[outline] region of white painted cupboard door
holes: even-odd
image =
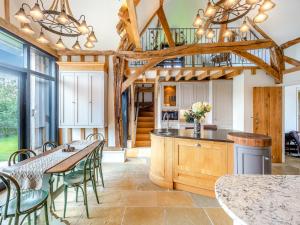
[[[213,124],[217,124],[218,128],[228,129],[232,129],[233,123],[233,90],[232,85],[233,85],[231,80],[214,80],[212,84],[213,97],[212,101],[213,123]]]
[[[89,106],[90,102],[89,97],[89,74],[87,73],[75,73],[75,122],[75,126],[84,126],[88,124],[89,120]]]
[[[185,84],[180,84],[181,99],[180,104],[180,108],[184,109],[188,109],[191,108],[191,107],[194,102],[194,97],[193,88],[192,84],[187,83]]]
[[[90,89],[89,94],[90,92],[90,102],[89,125],[91,126],[100,127],[104,127],[104,77],[104,73],[102,72],[100,73],[90,73],[89,75]]]
[[[74,126],[74,118],[75,112],[74,114],[75,108],[75,78],[74,73],[61,73],[60,78],[60,125],[63,126]]]
[[[202,102],[209,102],[209,83],[205,81],[206,82],[200,82],[193,84],[194,88],[194,96],[193,103],[201,101]]]

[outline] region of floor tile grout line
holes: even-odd
[[[119,225],[123,225],[125,214],[125,213],[127,209],[127,207],[124,207],[124,209],[122,217],[121,224]]]
[[[212,220],[205,209],[203,207],[203,210],[205,214],[208,218],[212,225],[214,225],[213,221]]]

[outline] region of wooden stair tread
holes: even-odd
[[[150,147],[151,145],[151,141],[150,140],[148,141],[136,141],[135,146],[138,147]]]
[[[154,122],[154,118],[152,117],[139,116],[138,118],[138,122]]]

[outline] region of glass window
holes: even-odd
[[[19,149],[19,98],[20,94],[19,81],[19,76],[9,71],[0,69],[0,163],[7,161],[11,154]]]
[[[54,60],[44,53],[32,47],[30,49],[30,67],[32,71],[38,72],[49,76],[53,76],[55,75],[54,70]]]
[[[31,148],[36,149],[40,148],[45,142],[50,141],[55,141],[55,114],[56,116],[55,109],[55,82],[50,80],[43,79],[33,75],[31,75],[31,89],[30,87],[31,92],[30,96],[31,96],[30,102],[31,116]]]
[[[25,52],[24,43],[15,38],[10,35],[7,34],[0,30],[0,63],[8,64],[14,66],[23,68],[26,67],[26,56]]]

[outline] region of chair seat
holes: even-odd
[[[85,161],[87,160],[82,160],[82,162],[81,160],[77,166],[76,165],[76,170],[84,170]],[[93,161],[91,164],[88,163],[92,160],[90,159],[88,159],[88,162],[87,169],[91,169],[89,167],[89,165],[91,165],[92,169],[94,165]],[[96,168],[99,167],[99,161],[97,160],[96,159],[95,164]]]
[[[84,179],[84,171],[82,170],[79,170],[72,172],[66,175],[65,174],[64,180],[64,184],[69,185],[74,185],[83,183]],[[89,180],[90,178],[90,173],[87,172],[86,175],[86,179]]]
[[[29,190],[31,191],[22,192],[20,198],[21,205],[20,208],[21,212],[24,212],[33,209],[38,206],[42,204],[43,202],[47,200],[48,194],[48,192],[44,190]],[[16,209],[16,202],[17,202],[16,198],[14,198],[9,201],[7,213],[8,216],[15,215]],[[2,207],[1,214],[4,215],[4,211],[5,207],[3,205]]]

